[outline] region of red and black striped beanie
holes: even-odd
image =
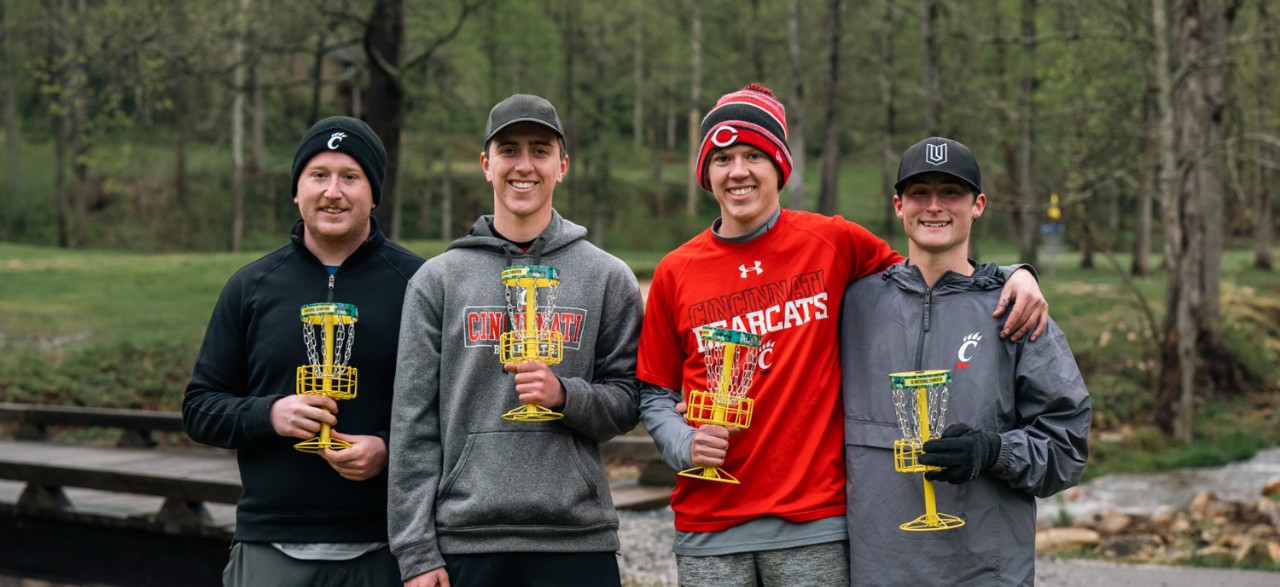
[[[712,151],[738,144],[748,144],[761,150],[769,156],[779,171],[779,190],[785,185],[790,175],[793,163],[787,144],[787,128],[784,107],[769,88],[757,83],[752,83],[740,90],[722,96],[711,111],[702,120],[700,127],[702,138],[698,156],[697,172],[700,184],[704,189],[711,191],[707,170],[707,161]]]

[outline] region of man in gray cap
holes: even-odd
[[[241,269],[226,284],[213,311],[182,405],[185,429],[194,441],[236,451],[244,489],[236,510],[235,541],[223,579],[227,586],[305,586],[331,584],[335,575],[358,585],[400,585],[396,564],[386,544],[386,468],[392,389],[405,285],[424,259],[385,238],[370,214],[379,201],[387,157],[381,140],[364,122],[340,115],[319,121],[300,140],[292,166],[292,193],[301,217],[294,226],[289,243]],[[298,367],[312,363],[299,328],[301,307],[322,302],[349,304],[358,308],[360,344],[352,346],[348,364],[358,373],[358,395],[342,403],[340,415],[336,401],[324,395],[295,393]],[[331,437],[350,446],[341,450],[321,449],[316,456],[293,449],[296,442],[314,437],[324,424],[334,427]]]
[[[902,158],[892,203],[909,239],[909,258],[888,268],[876,279],[860,279],[847,288],[840,328],[851,583],[857,585],[1028,585],[1034,581],[1035,497],[1046,497],[1077,484],[1087,457],[1091,410],[1089,396],[1064,335],[1052,318],[1038,339],[999,339],[1000,321],[991,321],[989,310],[1005,280],[993,263],[979,264],[968,258],[970,231],[987,206],[978,165],[970,150],[957,141],[933,136],[909,148]],[[924,474],[934,485],[937,517],[927,519],[920,475],[894,473],[895,441],[901,438],[902,405],[896,405],[887,374],[918,371],[950,371],[942,402],[946,425],[939,437],[925,442],[918,463],[938,468]]]
[[[617,587],[620,583],[616,513],[597,444],[631,429],[638,421],[635,361],[642,306],[638,283],[628,266],[585,240],[586,229],[560,216],[552,206],[554,189],[569,170],[562,125],[552,104],[539,97],[517,93],[491,109],[479,163],[493,190],[493,214],[480,216],[467,234],[421,268],[409,283],[403,314],[393,409],[390,464],[390,541],[407,586],[519,587],[537,585]],[[556,347],[555,360],[510,359],[503,335],[526,329],[525,297],[507,292],[503,280],[506,269],[541,276],[538,288],[560,281],[553,298],[539,297],[535,323],[546,335],[536,346]],[[541,421],[511,421],[501,416],[524,404],[541,406]]]

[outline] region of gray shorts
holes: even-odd
[[[677,555],[678,578],[680,587],[837,587],[849,585],[848,542],[840,541],[784,549],[749,552],[717,556],[691,556]]]
[[[355,585],[366,586],[402,587],[398,565],[389,548],[384,547],[350,560],[303,560],[290,557],[268,543],[238,542],[232,546],[229,562],[223,573],[223,582],[226,587],[334,587]]]

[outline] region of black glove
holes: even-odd
[[[920,464],[943,467],[941,471],[930,471],[925,473],[925,478],[931,481],[945,481],[954,485],[971,481],[982,472],[995,465],[1000,454],[1001,440],[998,434],[992,432],[973,429],[965,423],[955,423],[946,427],[941,437],[925,442],[923,446],[924,453],[918,459]]]

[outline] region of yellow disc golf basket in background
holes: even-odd
[[[745,332],[704,326],[700,332],[709,391],[692,390],[687,405],[687,417],[691,422],[743,429],[749,428],[754,401],[744,396],[752,383],[757,363],[757,356],[761,343],[761,336]],[[715,467],[695,467],[677,473],[681,476],[733,484],[741,483],[722,469]]]
[[[336,303],[319,303],[301,306],[304,339],[310,364],[297,367],[296,394],[321,394],[339,401],[357,397],[357,369],[348,365],[355,338],[355,324],[358,319],[358,311],[355,305]],[[315,452],[321,449],[339,450],[349,448],[352,444],[330,437],[331,430],[329,424],[322,424],[319,436],[293,445],[298,451]]]
[[[548,323],[554,312],[556,292],[559,283],[557,270],[551,266],[530,265],[526,266],[511,266],[504,269],[501,276],[506,292],[507,315],[512,329],[501,335],[499,347],[500,361],[504,364],[532,361],[536,361],[551,365],[561,362],[563,354],[563,333],[545,324],[539,324],[539,312]],[[502,415],[503,419],[522,422],[541,422],[561,419],[564,415],[548,408],[530,403],[513,409]]]
[[[892,394],[897,420],[904,437],[894,443],[894,471],[905,473],[920,473],[923,481],[926,514],[899,526],[904,531],[931,531],[951,529],[963,526],[965,521],[956,516],[937,512],[933,482],[923,478],[926,471],[941,471],[940,467],[923,465],[917,461],[924,443],[934,437],[935,431],[941,431],[944,425],[951,376],[949,370],[933,370],[895,373],[890,374]]]

